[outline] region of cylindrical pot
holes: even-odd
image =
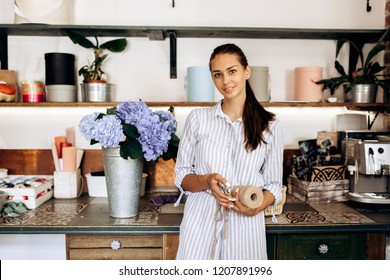
[[[299,67],[295,69],[295,98],[297,101],[322,102],[322,85],[318,85],[314,83],[322,79],[322,67]]]
[[[133,160],[129,158],[126,160],[121,157],[119,151],[120,147],[116,148],[102,148],[106,184],[109,209],[109,216],[116,218],[126,218],[133,217],[138,215],[139,208],[140,190],[142,181],[143,161],[142,159]]]
[[[114,100],[115,89],[115,85],[107,83],[82,83],[81,85],[82,101],[87,102],[110,102]]]
[[[257,100],[260,102],[269,102],[271,97],[270,94],[270,88],[269,83],[270,79],[269,72],[269,68],[264,66],[252,66],[251,69],[251,75],[249,79],[249,83],[255,95]]]
[[[356,103],[374,103],[376,102],[377,86],[373,84],[356,84],[351,90],[351,102]]]
[[[46,53],[44,57],[45,57],[45,85],[76,85],[75,62],[75,55],[67,53]]]
[[[208,66],[192,66],[187,68],[187,74],[185,78],[185,88],[188,98],[188,102],[210,102],[214,101],[214,83],[211,76],[210,70]]]

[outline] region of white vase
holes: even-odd
[[[116,218],[128,218],[138,216],[141,182],[142,182],[143,160],[141,159],[134,160],[129,158],[128,160],[122,158],[119,153],[119,148],[102,148],[105,175],[109,208],[109,216]]]

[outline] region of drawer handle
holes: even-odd
[[[322,245],[319,245],[318,250],[320,254],[326,254],[328,251],[329,250],[328,245],[324,244],[320,244]]]
[[[121,248],[121,244],[119,240],[114,240],[111,242],[111,246],[112,250],[119,250]]]

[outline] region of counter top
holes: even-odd
[[[143,233],[147,234],[154,233],[178,233],[183,212],[184,204],[175,207],[171,204],[166,204],[160,207],[149,201],[150,197],[142,197],[140,203],[140,211],[137,217],[125,219],[116,219],[109,216],[107,198],[93,198],[83,194],[82,198],[72,199],[51,199],[36,209],[31,210],[18,218],[0,218],[0,234],[83,234],[87,233],[102,234]],[[390,206],[384,205],[368,205],[351,202],[318,204],[308,204],[288,195],[281,215],[277,215],[277,223],[272,223],[272,217],[266,217],[266,230],[268,234],[350,232],[390,232]]]

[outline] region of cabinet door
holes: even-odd
[[[366,259],[366,238],[365,234],[287,234],[277,236],[277,259],[310,259],[314,260],[349,259],[357,260],[358,259]]]

